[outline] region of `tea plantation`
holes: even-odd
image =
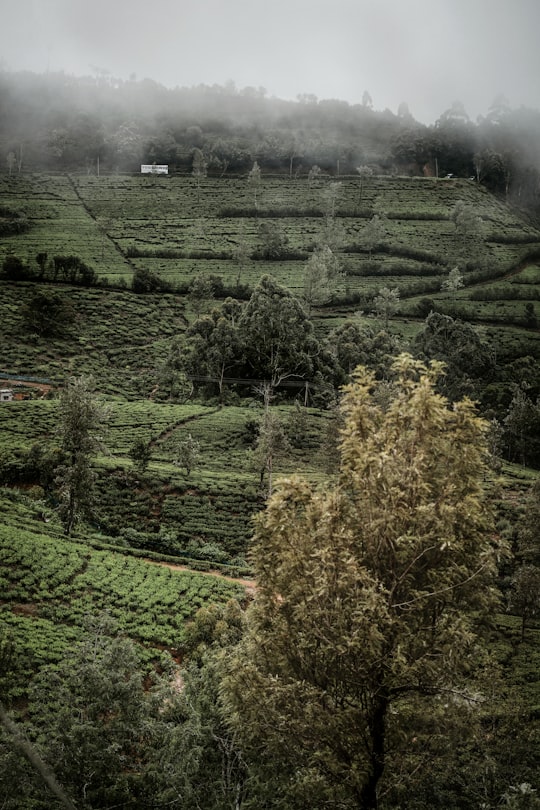
[[[138,641],[146,661],[156,661],[164,647],[180,657],[185,625],[199,606],[215,600],[245,599],[245,589],[227,580],[150,565],[142,556],[249,578],[249,542],[254,514],[264,507],[266,493],[254,439],[265,410],[257,382],[231,380],[226,396],[202,398],[188,387],[178,397],[169,378],[171,347],[197,319],[228,296],[247,301],[263,275],[269,275],[297,298],[304,295],[306,261],[318,246],[329,243],[340,264],[329,297],[313,306],[311,320],[318,338],[347,323],[381,330],[382,324],[374,302],[381,288],[397,289],[399,304],[390,317],[389,330],[406,350],[433,309],[475,324],[500,359],[540,358],[540,338],[535,309],[540,298],[540,231],[520,213],[470,180],[374,176],[362,183],[358,177],[323,178],[312,185],[305,179],[264,175],[256,198],[245,177],[195,179],[189,176],[159,176],[4,173],[0,177],[0,201],[26,217],[30,229],[0,239],[0,264],[15,256],[28,271],[25,277],[1,277],[0,385],[34,397],[0,404],[1,625],[15,638],[15,655],[22,685],[12,689],[12,699],[23,695],[28,678],[46,661],[59,662],[67,646],[81,639],[84,614],[107,610],[123,630]],[[33,458],[58,449],[58,392],[72,376],[93,376],[97,395],[107,411],[99,453],[93,461],[97,494],[91,520],[80,525],[71,541],[63,538],[52,477],[37,474]],[[272,477],[299,472],[310,480],[323,480],[335,466],[334,413],[311,399],[305,409],[300,385],[301,430],[295,401],[281,392],[270,405],[288,437],[287,447],[272,460]],[[57,292],[73,311],[73,319],[60,334],[44,335],[33,330],[24,314],[38,289]],[[49,266],[55,256],[76,256],[96,273],[91,286],[39,273],[39,254]],[[179,446],[189,435],[198,445],[197,463],[189,471],[179,462]],[[139,471],[130,453],[140,440],[150,449],[148,466]],[[504,486],[521,504],[529,482],[522,490],[508,468]],[[142,272],[159,281],[157,288],[137,293],[133,280]],[[209,280],[212,292],[202,301],[191,294],[193,282],[200,278]],[[455,212],[461,205],[474,214],[474,224],[460,228]],[[454,291],[444,285],[453,267],[459,267],[462,283]]]

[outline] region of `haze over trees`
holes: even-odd
[[[79,78],[58,74],[11,73],[4,70],[0,75],[0,96],[3,112],[0,128],[0,148],[11,174],[23,167],[68,170],[76,167],[94,173],[107,169],[138,170],[140,163],[165,163],[185,173],[193,173],[198,189],[205,174],[248,173],[256,207],[258,191],[258,170],[280,170],[291,176],[312,171],[310,183],[315,181],[314,167],[334,175],[359,173],[361,180],[358,207],[362,202],[362,188],[369,183],[369,171],[386,172],[397,166],[400,171],[413,174],[474,176],[479,183],[537,212],[539,203],[538,183],[540,112],[523,108],[514,110],[506,99],[494,99],[485,117],[471,123],[461,103],[456,102],[429,126],[418,123],[410,113],[375,110],[372,103],[353,105],[333,99],[289,102],[238,89],[229,84],[169,90],[148,79],[125,81],[104,76]],[[51,96],[56,100],[53,108],[47,102]]]

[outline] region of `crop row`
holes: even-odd
[[[207,178],[202,180],[199,188],[193,178],[143,178],[137,177],[105,178],[79,177],[75,179],[79,193],[93,211],[106,210],[114,216],[118,215],[118,200],[123,202],[126,218],[139,214],[145,219],[150,206],[160,219],[174,215],[191,217],[195,203],[202,204],[210,216],[216,216],[221,207],[253,205],[254,195],[245,178]],[[379,208],[395,216],[417,212],[419,218],[427,214],[447,215],[459,199],[475,207],[476,212],[482,216],[486,212],[501,225],[508,221],[508,209],[502,204],[497,205],[495,201],[474,183],[469,182],[414,178],[374,177],[362,183],[358,177],[335,178],[339,183],[336,209],[339,215],[340,210]],[[282,177],[267,177],[263,175],[258,194],[258,209],[281,207],[287,209],[323,207],[323,195],[332,181],[328,178],[311,187],[306,180],[292,180]]]
[[[163,434],[176,431],[180,425],[202,416],[210,409],[204,406],[193,404],[175,405],[167,403],[156,403],[146,400],[131,403],[113,402],[110,407],[107,428],[106,444],[110,452],[125,455],[138,439],[148,442],[157,439]]]
[[[42,634],[62,636],[59,627],[66,625],[82,628],[86,615],[106,610],[115,618],[122,631],[143,642],[172,647],[182,646],[184,625],[203,604],[244,597],[242,588],[225,580],[149,564],[143,560],[94,549],[68,541],[2,526],[0,530],[0,558],[2,563],[1,592],[1,607],[3,619],[11,614],[29,624],[39,622]],[[48,657],[46,650],[33,650],[33,658]],[[20,653],[20,639],[14,636],[15,647]]]
[[[66,178],[50,177],[50,192],[43,177],[36,178],[35,194],[30,193],[32,182],[29,176],[16,192],[17,184],[11,184],[9,203],[20,202],[34,227],[29,232],[9,240],[10,249],[30,259],[46,247],[50,255],[56,251],[75,253],[94,266],[99,276],[130,281],[134,265],[120,256],[118,245],[126,252],[133,244],[142,250],[198,252],[227,256],[243,243],[250,253],[261,247],[260,222],[277,227],[288,240],[288,249],[308,253],[322,236],[325,221],[319,216],[270,219],[255,217],[223,217],[218,214],[228,205],[246,206],[252,196],[245,179],[205,179],[199,190],[193,178],[155,178],[149,183],[143,178],[74,178],[77,195]],[[483,255],[494,265],[510,267],[519,258],[519,245],[503,242],[512,238],[517,226],[504,206],[481,194],[474,183],[435,182],[419,179],[371,178],[360,187],[358,178],[341,178],[335,230],[345,247],[361,242],[366,224],[365,212],[371,206],[389,212],[390,218],[386,224],[390,244],[421,247],[440,260],[466,262],[452,222],[444,220],[459,198],[474,206],[475,213],[485,216],[484,235],[493,241],[482,247]],[[329,182],[323,181],[319,188],[309,188],[306,183],[286,179],[268,178],[263,180],[259,203],[260,212],[269,207],[285,210],[319,205]],[[156,266],[174,284],[187,285],[196,268],[162,259]],[[257,261],[247,269],[230,266],[217,269],[217,274],[238,278],[241,272],[250,278],[241,279],[252,288],[266,268]],[[300,274],[297,270],[290,279],[291,288],[298,292]],[[357,209],[363,216],[339,218],[340,209],[349,214]],[[272,272],[287,279],[289,268],[276,268]],[[520,222],[520,237],[528,228]],[[196,269],[202,269],[205,260],[201,258]],[[137,266],[146,266],[143,259],[137,259]],[[216,272],[216,267],[208,265],[207,272]]]
[[[57,408],[56,403],[46,400],[39,400],[35,401],[15,401],[4,403],[0,409],[0,430],[1,444],[4,449],[8,447],[19,447],[30,446],[39,439],[49,440],[54,436]]]
[[[161,295],[140,297],[130,293],[106,290],[71,288],[59,285],[55,290],[74,307],[77,315],[76,326],[64,336],[42,340],[18,340],[13,336],[26,334],[20,311],[20,306],[30,300],[36,286],[1,283],[4,307],[0,328],[0,339],[2,343],[2,370],[14,373],[46,377],[62,383],[70,374],[93,373],[98,390],[108,393],[121,390],[124,395],[131,398],[148,395],[156,387],[158,370],[165,360],[172,339],[185,328],[184,303],[178,296]]]

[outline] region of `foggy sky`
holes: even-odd
[[[264,86],[269,95],[292,100],[301,93],[359,103],[367,89],[377,110],[396,110],[404,100],[417,120],[432,124],[456,99],[462,101],[471,119],[486,113],[497,94],[505,95],[513,109],[523,105],[540,110],[540,0],[151,0],[0,0],[0,64],[9,70],[59,71],[81,76],[104,70],[119,78],[150,78],[169,87],[234,82],[238,88]]]

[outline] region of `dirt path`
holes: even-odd
[[[20,388],[21,387],[36,389],[40,391],[42,397],[45,397],[53,388],[53,384],[46,383],[24,379],[25,378],[20,379],[14,376],[10,376],[9,378],[0,377],[0,387],[7,388],[15,386]]]
[[[220,406],[206,410],[204,413],[198,413],[189,415],[182,418],[168,427],[157,436],[150,441],[150,446],[154,447],[159,443],[168,439],[179,429],[190,422],[199,420],[216,413],[220,410]]]
[[[144,558],[147,563],[169,568],[171,570],[185,571],[194,574],[215,577],[237,584],[245,588],[246,592],[250,595],[254,595],[256,586],[255,580],[242,579],[228,576],[217,571],[196,571],[184,565],[169,563],[161,561],[152,560],[148,558]]]

